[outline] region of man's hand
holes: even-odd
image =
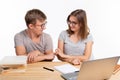
[[[27,58],[28,63],[30,63],[35,62],[35,61],[37,57],[37,56],[42,55],[43,55],[40,51],[36,50],[37,51],[33,51],[29,53],[28,54],[28,60]]]

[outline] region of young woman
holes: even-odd
[[[55,52],[58,58],[59,59],[63,61],[69,62],[75,65],[79,65],[81,63],[79,62],[85,61],[91,59],[92,59],[92,53],[91,55],[92,51],[93,39],[92,35],[91,35],[87,24],[87,20],[86,13],[85,11],[81,9],[78,9],[72,12],[71,13],[68,17],[67,19],[68,29],[66,31],[62,31],[60,35],[59,34],[58,45],[58,50],[57,48]]]

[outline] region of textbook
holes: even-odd
[[[54,67],[55,69],[63,74],[75,72],[81,70],[77,68],[70,64],[63,64],[65,65],[55,66]]]
[[[10,72],[25,72],[25,70],[27,66],[27,56],[5,56],[0,62],[0,66],[2,67],[4,72],[7,72],[5,71]]]

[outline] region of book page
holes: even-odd
[[[77,68],[70,64],[63,64],[65,65],[55,66],[54,67],[54,68],[63,74],[74,72],[81,70]]]

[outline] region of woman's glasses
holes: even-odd
[[[69,25],[76,26],[78,23],[74,21],[67,21],[68,26]]]

